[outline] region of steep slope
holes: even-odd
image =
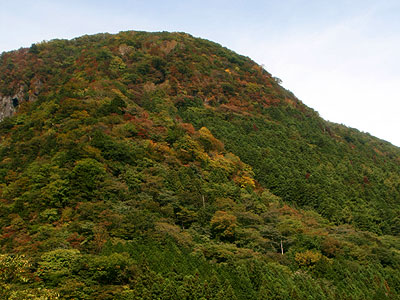
[[[0,211],[1,283],[3,299],[35,299],[41,296],[51,299],[211,299],[310,299],[369,299],[396,298],[400,292],[400,277],[395,270],[400,266],[400,196],[400,149],[359,131],[323,121],[316,113],[279,85],[279,81],[249,59],[211,42],[180,33],[122,32],[116,35],[103,34],[36,44],[29,48],[2,54],[0,58],[0,97],[3,104],[0,127],[0,172],[1,194]]]

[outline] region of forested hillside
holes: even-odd
[[[129,31],[114,35],[104,34],[39,43],[0,55],[0,138],[0,299],[399,299],[400,292],[400,149],[389,143],[347,127],[327,122],[279,84],[279,80],[249,59],[212,42],[181,33],[150,33]]]

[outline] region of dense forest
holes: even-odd
[[[281,86],[280,81],[250,59],[212,42],[182,33],[153,33],[129,31],[113,35],[103,34],[39,43],[0,55],[0,98],[3,109],[0,125],[0,299],[129,299],[236,299],[400,299],[400,149],[386,142],[354,129],[325,121],[314,111]]]

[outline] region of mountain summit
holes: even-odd
[[[279,84],[279,80],[248,58],[237,54],[215,43],[182,33],[153,33],[129,31],[114,35],[101,34],[68,40],[52,40],[0,55],[0,254],[0,294],[3,299],[398,299],[400,292],[400,164],[400,148],[351,128],[325,121]]]

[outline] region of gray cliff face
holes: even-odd
[[[1,122],[4,118],[12,116],[16,111],[19,105],[23,100],[24,95],[23,91],[24,89],[22,85],[14,96],[1,96],[0,94],[0,120]]]
[[[15,107],[13,107],[12,100],[13,99],[9,96],[4,97],[0,96],[0,121],[4,120],[5,116],[6,117],[12,116],[15,111]]]
[[[42,82],[39,80],[35,82],[35,83],[32,89],[28,93],[29,97],[26,97],[26,89],[24,85],[21,85],[16,93],[12,96],[4,96],[0,94],[0,121],[7,117],[11,117],[18,109],[21,104],[26,101],[31,102],[36,100],[42,86]]]

